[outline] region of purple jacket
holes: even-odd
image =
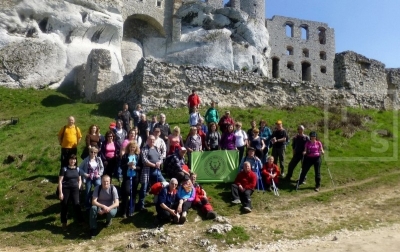
[[[234,132],[228,133],[230,132],[226,132],[224,133],[223,133],[221,138],[220,145],[221,149],[224,150],[235,150],[236,148],[235,141],[236,143],[236,137],[234,134]]]

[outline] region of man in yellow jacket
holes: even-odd
[[[61,146],[61,159],[60,157],[61,164],[61,168],[67,166],[68,164],[69,157],[72,153],[73,154],[77,155],[77,146],[81,140],[82,136],[80,129],[75,125],[75,119],[73,116],[69,116],[67,125],[63,126],[58,133],[58,139],[59,143]]]

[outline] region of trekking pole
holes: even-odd
[[[133,197],[132,193],[133,189],[132,191],[133,184],[132,186],[132,176],[130,176],[130,206],[129,215],[130,217],[133,213],[133,199],[132,195]]]
[[[298,179],[296,185],[296,191],[298,191],[300,178],[301,177],[303,162],[304,164],[304,154],[301,161],[301,166]]]
[[[329,174],[330,176],[331,181],[334,187],[335,187],[335,186],[331,173],[326,161],[325,158],[323,158],[326,166]]]
[[[264,185],[263,187],[262,177],[259,169],[257,169],[257,175],[258,179],[257,184],[257,189],[259,192],[259,183],[261,183],[261,185],[263,192],[265,192]]]
[[[279,196],[278,188],[277,188],[273,178],[272,179],[271,178],[273,187],[274,193],[274,195]]]

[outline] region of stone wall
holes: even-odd
[[[279,16],[273,16],[273,18],[266,20],[267,29],[270,35],[270,39],[269,43],[271,47],[270,62],[270,76],[276,78],[295,81],[308,80],[323,86],[334,86],[333,62],[335,57],[335,41],[334,30],[325,23],[311,21]],[[291,31],[287,32],[287,25],[291,27]],[[305,34],[302,36],[302,31]]]
[[[388,85],[384,64],[376,60],[370,59],[364,56],[351,51],[346,51],[336,55],[334,67],[335,77],[335,84],[337,88],[344,88],[352,91],[376,93],[387,93]]]
[[[220,107],[234,106],[238,107],[271,106],[276,107],[313,105],[317,106],[330,105],[341,105],[357,107],[383,109],[392,108],[393,103],[389,95],[382,92],[373,94],[356,90],[351,91],[318,85],[307,82],[279,81],[248,72],[238,71],[230,71],[191,65],[177,65],[155,61],[154,59],[143,59],[139,63],[135,74],[130,81],[130,87],[119,99],[123,101],[128,101],[131,107],[140,103],[146,112],[162,107],[177,107],[186,105],[186,100],[192,89],[196,89],[202,100],[203,104],[208,105],[214,100],[218,102]]]

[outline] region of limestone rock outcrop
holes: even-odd
[[[122,29],[121,2],[117,0],[104,1],[100,0],[91,1],[81,0],[20,0],[0,3],[0,61],[4,63],[0,67],[0,85],[11,87],[26,87],[41,88],[55,83],[59,84],[65,81],[73,81],[75,77],[75,68],[80,65],[86,63],[90,51],[95,48],[103,48],[111,51],[111,59],[113,63],[111,67],[112,77],[111,84],[122,80],[125,71],[122,62],[120,45],[122,36]]]

